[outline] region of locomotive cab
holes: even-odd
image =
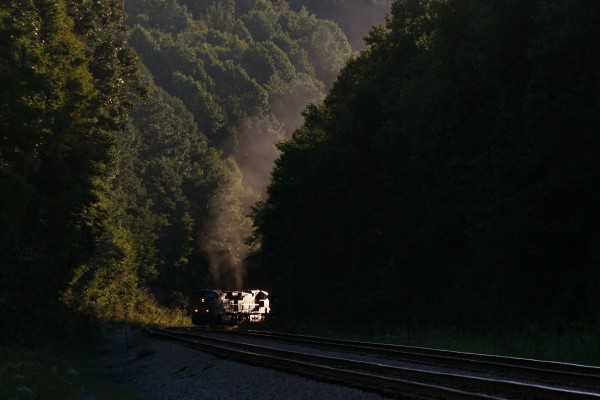
[[[209,325],[220,324],[222,321],[222,317],[224,313],[224,308],[220,291],[212,290],[202,290],[195,296],[197,301],[193,304],[192,317],[192,323],[195,325]]]
[[[193,305],[192,322],[195,325],[219,325],[225,323],[233,324],[238,323],[263,321],[270,311],[268,292],[259,290],[225,291],[204,289],[195,295],[196,300]]]

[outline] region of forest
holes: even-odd
[[[307,106],[303,125],[277,147],[281,150],[265,200],[256,207],[254,216],[261,247],[254,260],[265,278],[282,293],[285,310],[306,319],[315,313],[339,320],[377,320],[392,324],[448,327],[517,326],[534,321],[545,326],[597,325],[600,307],[599,189],[600,99],[600,4],[583,1],[395,1],[386,25],[373,27],[366,39],[367,48],[347,63],[322,103]]]
[[[251,207],[264,193],[279,142],[303,121],[301,113],[307,103],[319,103],[354,50],[336,22],[319,18],[303,6],[295,10],[284,2],[258,1],[205,1],[145,0],[76,2],[48,1],[9,1],[0,8],[2,52],[1,76],[3,109],[0,121],[4,134],[1,151],[1,238],[2,266],[0,315],[5,321],[48,317],[48,302],[90,317],[110,320],[147,319],[163,307],[186,312],[190,297],[201,287],[241,288],[245,275],[244,258],[257,247],[247,240],[252,235]]]
[[[238,289],[259,287],[271,292],[275,316],[281,320],[377,323],[388,327],[452,329],[499,328],[533,323],[554,329],[577,327],[599,333],[600,325],[600,2],[583,0],[124,0],[5,0],[0,5],[0,319],[3,341],[34,322],[59,335],[73,315],[84,321],[184,322],[195,291],[203,288]]]

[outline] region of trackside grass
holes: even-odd
[[[470,329],[413,327],[395,327],[380,323],[366,324],[334,324],[317,321],[310,321],[301,323],[281,323],[266,325],[262,329],[280,330],[295,333],[344,339],[370,341],[478,353],[519,357],[600,366],[600,325],[592,326],[571,325],[558,327],[531,323],[521,326],[484,329],[480,327]]]
[[[68,400],[72,399],[93,398],[98,400],[137,399],[136,395],[120,388],[115,387],[101,377],[99,372],[87,354],[87,348],[101,338],[104,332],[123,329],[124,324],[131,328],[138,328],[148,325],[171,326],[190,325],[190,317],[182,310],[169,310],[150,303],[142,312],[136,313],[126,320],[92,320],[73,315],[63,309],[48,310],[47,318],[37,320],[32,318],[14,322],[10,329],[0,333],[0,399],[13,400],[54,399]]]

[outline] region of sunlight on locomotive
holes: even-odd
[[[193,325],[210,325],[233,324],[264,321],[270,311],[269,302],[269,296],[268,292],[261,290],[252,290],[230,291],[215,290],[203,289],[196,296],[197,304],[191,317]]]

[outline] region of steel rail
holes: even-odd
[[[423,398],[454,400],[499,400],[499,398],[485,395],[399,379],[390,378],[348,370],[276,356],[232,349],[229,345],[235,344],[235,342],[227,342],[227,346],[207,343],[211,341],[218,342],[218,339],[213,340],[195,335],[171,332],[164,330],[157,330],[147,329],[148,333],[155,337],[179,342],[191,348],[205,352],[221,358],[229,359],[239,362],[271,369],[275,369],[319,380],[356,388],[367,391],[405,398]]]
[[[488,394],[499,395],[507,395],[520,398],[537,398],[563,400],[593,399],[600,400],[600,395],[584,392],[560,389],[509,381],[491,379],[397,367],[388,365],[364,362],[353,360],[315,355],[271,348],[244,343],[234,342],[187,333],[177,333],[170,331],[164,331],[181,338],[186,338],[190,340],[208,342],[222,347],[229,346],[234,347],[246,352],[261,353],[278,358],[293,359],[299,362],[322,365],[329,367],[339,368],[349,371],[359,371],[372,375],[410,382],[438,387],[451,388],[451,390],[461,390],[462,396],[466,393],[474,394],[473,390],[486,393],[483,398],[490,398]],[[463,388],[468,388],[468,392],[464,392]]]
[[[278,340],[284,342],[291,342],[308,345],[330,350],[349,351],[372,355],[380,356],[397,360],[429,364],[439,366],[457,367],[463,369],[482,369],[522,376],[526,374],[538,378],[543,378],[547,380],[583,385],[590,387],[600,388],[600,367],[521,358],[461,352],[409,346],[354,341],[262,331],[247,330],[249,331],[231,331],[226,333]]]

